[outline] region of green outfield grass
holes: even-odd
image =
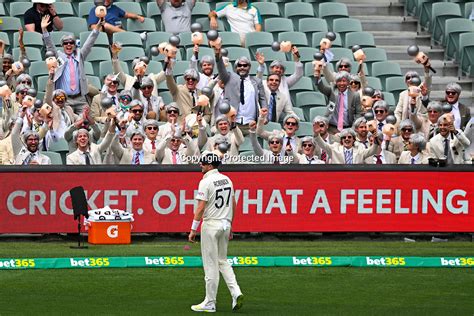
[[[474,310],[474,273],[473,269],[445,268],[403,268],[399,269],[379,268],[327,268],[304,267],[298,268],[235,268],[237,277],[245,296],[245,304],[239,314],[298,315],[474,315]],[[202,300],[204,293],[203,272],[201,268],[130,268],[126,269],[42,270],[0,271],[0,315],[25,314],[37,315],[68,314],[121,314],[181,315],[190,314],[189,306]],[[474,256],[474,244],[467,242],[430,243],[318,241],[314,242],[264,242],[232,241],[229,248],[229,255],[275,256],[308,255],[358,256],[365,255],[398,256]],[[136,256],[163,256],[167,255],[190,256],[199,255],[199,246],[195,245],[188,251],[183,250],[184,242],[137,242],[128,246],[91,246],[86,250],[69,250],[70,242],[39,242],[0,242],[0,258],[27,257]],[[218,312],[231,313],[231,300],[225,285],[221,284],[218,299]]]

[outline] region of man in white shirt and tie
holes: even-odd
[[[268,120],[272,122],[279,122],[282,115],[295,114],[292,107],[291,102],[287,96],[279,91],[279,88],[281,84],[281,77],[276,73],[271,73],[267,78],[264,86],[266,97],[268,101]]]
[[[290,145],[293,152],[297,153],[300,147],[300,139],[295,135],[299,127],[299,122],[300,120],[298,116],[294,114],[289,114],[284,118],[283,123],[283,127],[284,133],[282,143],[281,153],[285,154],[288,145]],[[264,125],[267,119],[268,115],[268,109],[263,107],[260,111],[260,115],[258,119],[256,132],[258,136],[266,140],[269,140],[269,138],[273,133],[264,129]]]

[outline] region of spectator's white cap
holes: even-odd
[[[54,0],[32,0],[32,3],[40,3],[47,4],[51,4],[57,2]]]

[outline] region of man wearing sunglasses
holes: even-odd
[[[85,74],[84,63],[94,44],[99,35],[100,30],[103,24],[103,20],[100,20],[95,26],[93,30],[83,44],[81,48],[76,48],[76,38],[72,35],[64,35],[61,40],[63,51],[57,50],[50,35],[47,28],[51,22],[49,16],[45,16],[41,21],[41,25],[43,33],[43,38],[47,50],[54,52],[58,60],[58,66],[55,72],[53,80],[55,84],[55,88],[65,90],[68,96],[68,102],[77,114],[82,113],[84,106],[89,104],[88,95],[88,82]]]
[[[300,120],[298,116],[294,114],[288,114],[283,120],[283,133],[282,148],[281,150],[283,155],[290,148],[296,154],[301,147],[301,143],[300,139],[296,135],[296,133],[299,128],[299,122]],[[256,132],[258,136],[266,140],[268,140],[272,133],[264,129],[264,124],[267,119],[268,113],[268,108],[264,108],[260,110],[260,115],[257,123],[257,127]]]
[[[302,154],[298,154],[299,162],[299,164],[325,164],[325,161],[320,160],[316,154],[315,153],[315,147],[316,149],[314,142],[313,137],[309,136],[306,136],[301,139],[302,150]]]
[[[290,146],[284,147],[283,143],[284,139],[284,134],[279,131],[274,131],[268,134],[267,139],[268,145],[270,150],[263,149],[257,139],[258,124],[252,120],[249,124],[249,135],[253,150],[256,156],[260,157],[260,163],[265,164],[272,164],[276,165],[285,164],[299,164],[299,159],[295,152]]]
[[[244,136],[248,135],[249,121],[257,121],[259,114],[259,109],[268,107],[264,89],[262,81],[255,77],[249,75],[251,64],[247,57],[241,57],[236,60],[234,64],[234,72],[228,72],[223,61],[221,53],[221,43],[217,43],[214,47],[219,76],[224,84],[224,96],[228,103],[234,107],[237,113],[237,123]]]
[[[118,89],[119,85],[119,81],[117,75],[110,74],[106,76],[105,83],[107,88],[107,92],[102,92],[97,95],[92,99],[91,110],[91,116],[98,122],[104,124],[107,118],[106,110],[108,110],[102,106],[102,100],[107,97],[112,100],[112,106],[116,113],[120,110],[119,103],[120,102],[119,97]]]
[[[466,152],[469,147],[470,143],[469,139],[465,135],[462,130],[455,128],[452,114],[449,113],[441,115],[438,120],[439,134],[435,135],[429,142],[430,156],[436,159],[447,159],[447,163],[450,165],[455,164],[472,164],[472,159]]]
[[[213,151],[215,146],[216,140],[218,138],[224,138],[229,146],[227,153],[231,156],[239,156],[239,149],[240,145],[244,142],[244,138],[240,129],[236,126],[235,128],[231,129],[232,124],[229,120],[227,116],[222,115],[217,118],[215,124],[216,128],[216,132],[213,137],[208,138],[206,128],[202,123],[202,120],[198,120],[199,128],[198,145],[200,151],[206,150]]]
[[[278,73],[270,73],[267,78],[265,83],[264,81],[264,86],[266,97],[268,101],[268,109],[269,113],[267,119],[272,122],[279,122],[282,116],[285,116],[291,114],[296,114],[293,110],[289,96],[284,93],[280,92],[279,88],[284,77],[285,76],[281,77]]]
[[[410,96],[414,92],[409,90],[417,86],[411,82],[415,77],[417,82],[421,82],[421,79],[416,71],[408,71],[405,75],[405,82],[407,85],[408,89],[404,90],[400,93],[398,102],[394,112],[394,114],[397,119],[397,123],[398,123],[405,119],[409,119],[412,112],[417,112],[421,114],[426,114],[426,106],[429,101],[429,96],[431,85],[432,79],[428,68],[427,72],[425,68],[425,74],[424,81],[418,88],[420,89],[417,96]]]
[[[386,119],[389,114],[389,109],[388,105],[385,101],[381,100],[374,103],[372,108],[374,113],[376,124],[377,122],[377,129],[380,133],[382,131],[383,127],[386,123]]]
[[[335,134],[341,131],[352,126],[355,119],[359,116],[361,111],[359,94],[353,92],[348,88],[349,84],[350,76],[348,72],[342,71],[335,74],[335,86],[332,87],[325,84],[321,78],[321,70],[316,68],[314,76],[315,84],[319,90],[327,97],[329,101],[328,110],[326,115],[329,119],[329,132]]]
[[[381,142],[378,137],[378,133],[374,135],[375,139],[374,144],[370,146],[366,149],[362,146],[354,146],[356,137],[356,134],[352,128],[342,129],[340,133],[340,143],[326,144],[319,135],[315,135],[315,140],[316,144],[326,151],[331,158],[331,164],[363,164],[365,159],[376,154]],[[315,126],[315,132],[319,134],[319,127]]]
[[[385,149],[384,146],[378,146],[377,149],[376,153],[372,156],[367,157],[364,161],[365,164],[378,164],[376,165],[385,164],[397,164],[398,159],[395,154],[390,151]],[[368,134],[370,145],[372,147],[375,140],[375,138],[370,131]]]
[[[322,139],[323,141],[329,144],[337,143],[340,141],[339,137],[328,132],[329,126],[329,118],[322,116],[317,116],[313,119],[313,142],[315,146],[315,153],[320,159],[326,163],[329,163],[330,159],[327,152],[316,144],[314,143],[314,139],[318,134]],[[316,134],[316,129],[318,131]]]
[[[160,142],[156,151],[156,161],[160,164],[170,164],[174,165],[187,164],[191,163],[193,161],[192,156],[196,153],[197,149],[194,142],[189,135],[185,134],[183,136],[183,131],[180,127],[176,127],[172,125],[170,131]]]
[[[26,118],[26,111],[19,111],[19,113],[12,131],[11,136],[12,147],[15,161],[14,162],[15,165],[47,165],[51,164],[51,159],[40,152],[40,136],[38,132],[30,129],[26,130],[20,137],[20,131],[22,128],[23,122]]]
[[[350,74],[351,73],[352,65],[352,61],[347,58],[342,57],[336,64],[335,67],[336,71],[334,72],[330,71],[329,67],[326,66],[328,65],[324,65],[323,69],[323,73],[328,83],[333,84],[331,85],[336,85],[336,74],[340,72],[344,71]],[[361,71],[357,74],[359,78],[359,83],[362,89],[368,86],[368,84],[364,70],[364,67],[360,67]]]
[[[143,125],[144,127],[145,136],[146,136],[143,146],[144,150],[153,154],[155,154],[159,143],[159,138],[156,136],[158,136],[159,126],[157,121],[152,119],[146,119]]]
[[[295,65],[294,73],[287,77],[285,75],[286,68],[284,63],[278,60],[272,61],[269,67],[270,73],[274,73],[280,76],[280,83],[278,87],[278,91],[282,94],[286,96],[291,107],[292,106],[290,93],[288,89],[293,86],[300,80],[304,73],[304,67],[300,60],[297,47],[293,46],[291,51]],[[262,79],[265,69],[265,57],[263,53],[257,52],[255,57],[259,65],[256,77]],[[270,98],[267,92],[267,100],[270,105]],[[266,86],[265,79],[264,81],[264,86]]]
[[[430,101],[427,106],[427,115],[420,114],[415,111],[410,114],[410,118],[414,123],[417,130],[425,136],[426,141],[429,141],[437,132],[438,125],[437,127],[438,118],[443,114],[442,105],[439,101]]]
[[[128,120],[127,134],[129,134],[135,130],[144,130],[143,126],[144,120],[145,122],[144,110],[144,106],[142,102],[138,100],[134,99],[130,104],[130,110],[128,114],[127,120]]]
[[[183,77],[185,82],[182,84],[177,85],[173,76],[172,67],[168,67],[166,71],[166,82],[173,99],[180,108],[182,114],[185,117],[192,113],[195,114],[201,114],[206,122],[209,123],[211,119],[211,110],[209,105],[205,106],[198,106],[198,99],[201,94],[201,91],[197,89],[197,84],[200,77],[196,69],[187,69],[184,73]],[[210,97],[209,104],[213,104],[213,96]]]
[[[154,81],[150,77],[146,76],[147,77],[142,78],[140,88],[139,90],[135,89],[132,89],[132,92],[135,99],[139,99],[144,105],[144,116],[148,118],[159,120],[161,114],[165,109],[165,105],[163,100],[161,96],[153,95],[154,85]]]
[[[33,6],[25,12],[23,18],[26,31],[42,33],[41,21],[44,16],[49,15],[52,21],[52,24],[48,25],[47,30],[49,32],[53,31],[53,26],[55,30],[61,31],[63,27],[63,22],[57,14],[54,6],[55,0],[32,0]]]
[[[80,118],[67,103],[67,95],[65,91],[60,89],[53,90],[53,82],[50,78],[48,81],[44,102],[52,106],[52,129],[59,138],[64,138],[65,131]]]
[[[456,129],[462,129],[464,130],[467,124],[471,118],[470,109],[465,105],[459,102],[459,98],[462,90],[460,85],[456,83],[450,83],[446,86],[445,93],[445,102],[451,105],[452,109],[451,113],[454,117],[454,125]]]
[[[399,159],[401,152],[408,149],[408,145],[410,138],[410,136],[417,132],[414,122],[408,119],[401,121],[398,127],[398,137],[393,137],[390,141],[387,149],[396,155],[397,160]]]
[[[179,106],[174,102],[172,102],[165,106],[166,116],[166,123],[160,126],[160,128],[158,133],[158,137],[161,139],[165,138],[171,131],[172,127],[177,128],[178,124],[178,122],[181,122]]]

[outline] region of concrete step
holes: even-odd
[[[472,80],[468,79],[464,79],[458,80],[460,79],[456,76],[443,77],[439,76],[433,76],[432,81],[432,90],[435,91],[445,91],[446,85],[453,82],[457,82],[461,87],[463,92],[462,95],[464,94],[464,97],[466,97],[468,93],[472,93],[472,87],[473,83]]]
[[[417,32],[417,21],[414,17],[392,16],[375,16],[366,15],[362,16],[352,16],[360,20],[364,31],[382,31],[405,32]]]
[[[433,68],[437,71],[436,76],[446,76],[457,77],[458,73],[458,65],[451,61],[447,62],[439,60],[432,60],[431,63]],[[423,73],[423,68],[411,60],[392,60],[395,62],[399,63],[403,74],[404,74],[408,71],[413,70],[417,71],[422,77]]]
[[[426,46],[430,46],[430,42],[431,38],[430,35],[419,35],[415,32],[398,32],[376,31],[370,32],[374,35],[374,39],[377,46],[382,45],[394,46],[395,45],[406,45],[407,47],[411,45]]]
[[[348,3],[347,5],[348,11],[350,16],[361,16],[365,15],[380,16],[404,16],[404,8],[403,4],[397,3],[392,4],[391,2],[382,2],[378,1],[371,3]]]
[[[413,58],[407,54],[407,46],[381,45],[376,47],[382,48],[386,50],[388,60],[410,60]],[[428,46],[419,46],[420,50],[425,53],[433,60],[443,60],[444,56],[444,49],[440,48],[432,48]]]

